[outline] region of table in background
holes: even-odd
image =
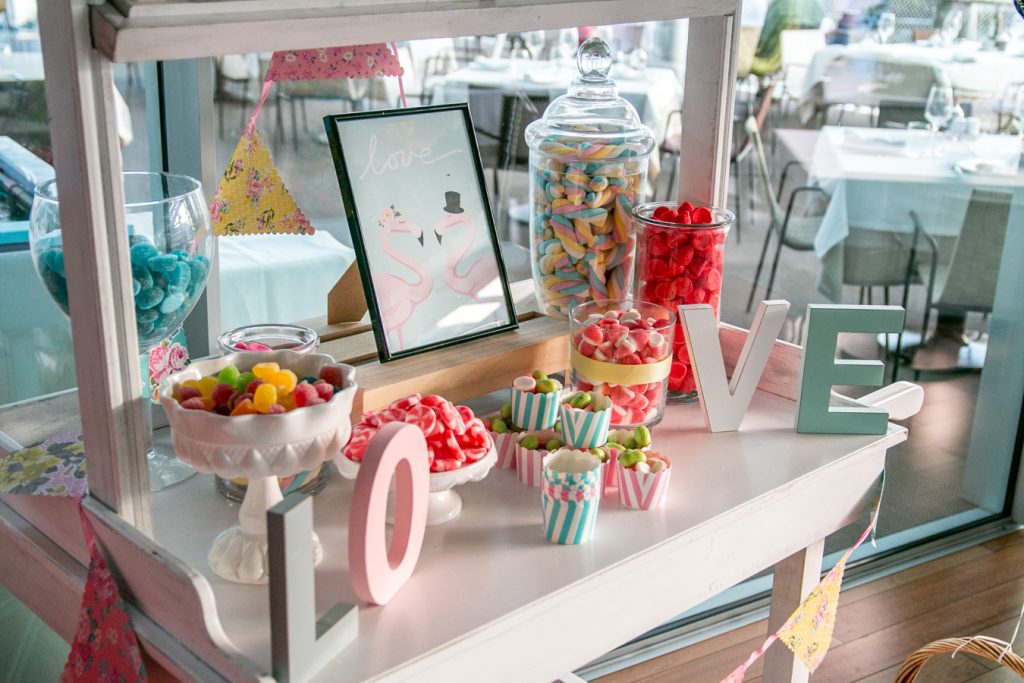
[[[311,236],[282,235],[258,235],[218,239],[220,276],[221,329],[226,330],[241,325],[263,322],[292,322],[326,315],[326,295],[354,260],[354,252],[322,229]],[[29,250],[0,253],[0,291],[5,292],[0,320],[0,405],[66,389],[75,385],[74,362],[69,322],[54,303],[36,274]],[[27,222],[21,225],[26,234],[16,239],[27,242]]]
[[[431,103],[438,104],[469,101],[470,89],[489,89],[508,95],[545,96],[552,99],[565,93],[578,72],[575,61],[562,63],[546,61],[514,60],[503,58],[479,58],[472,63],[438,79],[434,86]],[[641,71],[615,64],[610,75],[617,84],[619,95],[630,102],[636,109],[642,121],[653,129],[658,140],[663,137],[668,114],[682,106],[682,80],[672,69],[649,67]],[[486,130],[501,133],[502,98],[496,97],[473,103],[474,124]]]
[[[947,73],[951,84],[960,96],[999,95],[1006,86],[1024,80],[1024,50],[1017,48],[1011,51],[983,50],[975,43],[964,42],[948,47],[944,47],[927,43],[882,44],[874,43],[860,43],[852,45],[830,45],[815,53],[807,69],[802,92],[813,93],[813,86],[821,80],[831,62],[842,56],[880,56],[899,62],[933,64]]]
[[[942,136],[936,138],[937,145],[928,156],[911,155],[906,147],[907,131],[901,130],[826,126],[818,136],[809,175],[832,196],[815,239],[815,252],[822,261],[821,292],[836,302],[841,299],[843,265],[841,243],[849,236],[851,227],[869,230],[911,233],[914,227],[908,212],[916,211],[924,228],[935,236],[955,236],[959,234],[973,189],[989,189],[1013,193],[1010,226],[1024,224],[1024,176],[1019,172],[1008,176],[966,174],[957,171],[953,162],[975,157],[991,157],[1001,150],[1015,169],[1020,160],[1020,140],[1012,136],[982,135],[977,140],[953,142]],[[778,139],[785,145],[785,135]]]

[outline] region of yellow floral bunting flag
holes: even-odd
[[[807,668],[812,674],[823,660],[829,649],[834,629],[839,597],[847,555],[841,560],[811,592],[778,632],[779,638]]]
[[[315,230],[296,203],[278,174],[262,136],[250,125],[238,145],[211,202],[210,211],[215,235],[266,234],[313,234]]]

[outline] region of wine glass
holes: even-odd
[[[879,16],[877,27],[877,31],[880,43],[886,43],[895,32],[896,28],[896,15],[892,12],[882,12]]]
[[[954,114],[954,100],[952,86],[931,86],[925,109],[925,117],[931,125],[933,131],[937,132],[941,128],[948,124]]]
[[[126,226],[128,230],[137,334],[140,353],[146,354],[164,339],[174,337],[206,286],[214,244],[209,212],[199,182],[186,176],[145,172],[125,172],[123,176]],[[59,308],[68,316],[68,288],[65,272],[57,181],[52,179],[36,187],[30,218],[30,246],[37,273]],[[172,450],[152,447],[151,402],[147,398],[144,409],[151,490],[157,491],[180,482],[195,474],[195,470],[176,458]]]
[[[961,8],[954,6],[947,13],[943,20],[940,32],[944,45],[948,46],[952,44],[960,34],[963,27],[964,15]]]

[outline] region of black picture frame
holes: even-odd
[[[504,263],[501,256],[495,224],[490,209],[480,156],[467,103],[450,104],[330,115],[323,118],[344,205],[380,361],[386,362],[452,346],[516,329],[518,324]],[[379,294],[376,290],[368,250],[368,236],[360,219],[361,207],[353,181],[353,169],[349,167],[356,156],[356,150],[347,150],[338,128],[355,121],[380,120],[455,112],[461,114],[469,158],[464,161],[473,167],[467,171],[476,182],[474,188],[479,195],[471,198],[479,208],[479,217],[486,224],[501,290],[501,308],[508,322],[497,321],[494,327],[464,333],[418,345],[403,345],[401,349],[392,349],[382,313]],[[443,211],[461,212],[461,193],[445,190],[440,197],[444,203]],[[426,231],[418,226],[420,246],[424,245]],[[409,192],[408,188],[395,188],[396,195]],[[402,215],[392,203],[391,216]],[[442,242],[441,233],[436,233],[438,244]],[[368,155],[371,163],[374,158],[371,151]],[[424,165],[426,177],[431,175]],[[400,202],[402,197],[396,196],[396,202]]]

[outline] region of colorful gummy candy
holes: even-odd
[[[205,376],[197,380],[187,380],[175,386],[173,395],[183,408],[208,411],[227,416],[258,414],[279,414],[305,407],[325,403],[344,387],[343,371],[340,366],[328,364],[320,369],[318,377],[304,377],[300,380],[293,371],[281,368],[275,361],[255,364],[250,371],[242,372],[234,365],[228,365],[215,375]]]
[[[668,469],[671,465],[671,461],[667,456],[654,452],[633,449],[624,451],[618,455],[618,462],[621,467],[628,469],[633,469],[639,472],[646,473],[657,473]]]
[[[703,227],[713,223],[713,215],[710,209],[685,202],[676,209],[669,205],[658,206],[650,215],[656,223],[641,216],[641,236],[637,259],[638,297],[675,310],[681,304],[710,304],[714,310],[717,320],[720,310],[720,292],[723,278],[724,246],[729,226]],[[669,379],[669,389],[685,393],[696,389],[681,324],[677,323],[673,344],[673,362]]]
[[[670,338],[672,329],[668,319],[644,318],[638,309],[632,308],[626,311],[609,310],[602,315],[594,314],[572,332],[571,343],[581,356],[603,363],[621,365],[645,365],[664,361],[671,352]],[[664,405],[666,380],[628,384],[609,383],[589,376],[574,364],[572,370],[573,388],[582,391],[592,391],[609,398],[612,403],[611,424],[633,425],[650,422],[659,417]],[[672,314],[659,307],[667,316]]]
[[[158,250],[145,235],[133,234],[129,237],[133,292],[138,338],[143,349],[170,335],[178,328],[205,286],[210,265],[209,260],[201,254],[193,255],[184,249],[177,248],[165,253]],[[63,248],[58,236],[43,245],[36,261],[38,271],[46,287],[60,308],[68,314],[68,297]]]
[[[497,414],[482,418],[485,426],[488,430],[498,434],[503,434],[511,432],[519,432],[523,430],[515,425],[512,419],[512,406],[511,402],[505,402]]]
[[[636,243],[632,215],[633,207],[642,195],[646,170],[646,153],[635,143],[599,144],[581,138],[542,142],[531,169],[532,222],[531,245],[535,285],[541,310],[548,315],[567,317],[573,305],[594,299],[619,299],[628,296],[631,288]]]
[[[561,383],[554,379],[547,376],[543,371],[536,370],[530,375],[520,376],[513,380],[512,386],[520,391],[528,393],[538,393],[542,394],[555,393],[561,391],[562,387]]]
[[[342,452],[352,461],[361,462],[370,442],[382,425],[392,422],[402,422],[416,426],[422,431],[426,439],[431,472],[449,471],[474,463],[487,455],[493,446],[487,427],[467,406],[453,404],[441,396],[415,394],[392,402],[387,409],[364,413],[359,423],[353,427],[351,437]]]
[[[564,399],[563,402],[572,408],[589,412],[598,412],[612,408],[612,403],[611,399],[595,391],[579,391]]]

